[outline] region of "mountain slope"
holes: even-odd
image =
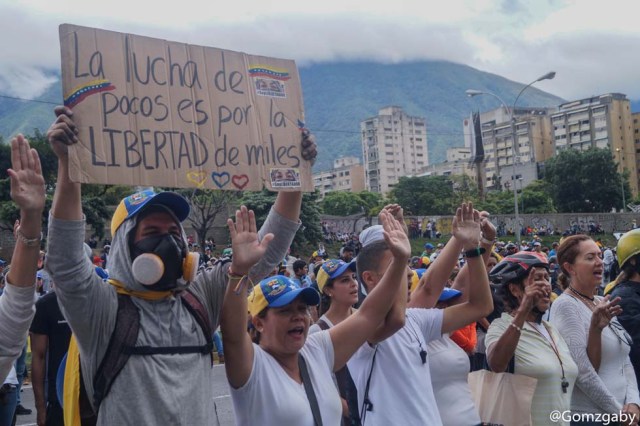
[[[512,102],[523,85],[464,65],[441,61],[423,61],[417,62],[394,64],[383,64],[368,62],[347,62],[314,64],[300,68],[306,116],[306,125],[316,134],[320,152],[314,171],[331,168],[333,159],[345,155],[361,156],[359,122],[376,115],[379,109],[391,105],[401,106],[407,114],[426,117],[430,163],[444,161],[446,148],[463,145],[462,121],[473,110],[485,110],[498,107],[500,103],[492,96],[480,96],[470,99],[465,94],[466,88],[493,92],[507,102]],[[53,119],[52,106],[61,102],[61,88],[58,82],[48,89],[39,99],[50,103],[29,102],[0,98],[0,135],[6,139],[19,132],[30,134],[36,129],[45,132]],[[519,100],[518,105],[545,106],[555,106],[564,101],[560,98],[531,87]]]

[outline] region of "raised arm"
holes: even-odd
[[[368,340],[369,344],[375,344],[384,340],[392,335],[404,326],[407,301],[407,287],[401,284],[398,288],[394,301],[383,321]],[[400,224],[404,232],[408,237],[408,229],[404,221],[403,210],[398,204],[389,204],[383,208],[392,215]],[[410,279],[407,275],[407,286]],[[409,267],[405,271],[410,272]]]
[[[253,345],[247,331],[247,317],[248,307],[246,286],[250,285],[247,275],[250,269],[265,253],[269,243],[273,238],[273,234],[267,234],[259,242],[254,213],[243,206],[237,211],[235,224],[230,218],[227,222],[232,240],[233,258],[229,274],[229,280],[226,291],[221,316],[221,321],[220,325],[222,334],[225,359],[225,368],[229,384],[236,389],[244,385],[248,380],[252,371],[254,352]]]
[[[58,106],[54,110],[57,117],[56,121],[52,124],[47,133],[48,140],[54,152],[58,158],[58,172],[56,186],[51,213],[55,218],[67,220],[82,220],[81,192],[81,187],[79,183],[72,182],[69,177],[69,168],[68,147],[78,142],[77,134],[78,130],[73,120],[73,112],[69,109],[63,106]]]
[[[602,333],[604,328],[608,326],[612,318],[622,312],[622,308],[618,305],[621,299],[618,297],[610,301],[610,295],[606,295],[603,299],[598,302],[596,307],[593,311],[588,332],[586,351],[589,360],[594,370],[598,372],[601,364],[602,342]]]
[[[435,305],[453,269],[457,263],[461,249],[467,250],[477,247],[480,236],[479,218],[477,224],[474,219],[474,212],[472,204],[463,203],[456,211],[452,224],[452,236],[438,256],[423,275],[416,289],[412,294],[408,306],[420,308],[433,308]]]
[[[493,242],[496,236],[496,229],[489,219],[489,213],[485,211],[479,212],[480,218],[480,223],[482,236],[480,240],[480,245],[485,251],[482,255],[483,262],[486,263],[491,254],[493,247]],[[458,299],[461,302],[466,302],[469,298],[467,290],[477,279],[477,277],[470,274],[468,265],[465,263],[457,275],[452,287],[462,292]],[[488,328],[488,323],[486,328]]]
[[[391,263],[378,283],[365,299],[359,310],[342,322],[329,330],[334,349],[334,372],[343,367],[356,350],[371,337],[387,314],[399,291],[403,291],[406,298],[407,290],[406,270],[411,247],[407,236],[400,223],[387,211],[383,210],[378,217],[384,229],[384,238],[392,254]]]
[[[250,275],[255,282],[266,277],[285,256],[300,225],[300,217],[302,198],[302,191],[282,192],[278,193],[272,210],[259,231],[259,240],[265,235],[271,233],[275,235],[273,242],[269,246],[263,257],[251,268]],[[301,140],[301,153],[304,160],[313,163],[317,155],[315,137],[305,129],[302,133]]]
[[[20,209],[20,226],[15,230],[16,242],[12,257],[11,268],[6,277],[6,286],[0,301],[0,377],[6,377],[14,360],[19,356],[26,340],[28,329],[35,312],[34,305],[35,297],[34,293],[37,265],[40,248],[41,222],[45,199],[44,182],[37,152],[31,148],[24,136],[20,135],[11,141],[11,155],[12,167],[7,171],[10,178],[11,198]]]

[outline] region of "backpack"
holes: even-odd
[[[199,300],[189,289],[180,293],[178,297],[197,322],[205,336],[206,344],[199,346],[176,346],[164,347],[136,346],[140,324],[140,315],[138,309],[132,301],[131,296],[124,294],[118,294],[118,307],[115,327],[108,344],[106,352],[93,379],[94,391],[93,406],[84,387],[80,366],[79,353],[76,338],[72,335],[68,352],[62,360],[58,373],[57,388],[58,398],[64,409],[65,426],[84,426],[96,424],[100,404],[107,395],[113,383],[127,362],[131,355],[144,356],[159,354],[182,354],[193,353],[210,354],[212,367],[214,362],[213,351],[213,333],[205,306]],[[79,387],[79,396],[77,391]]]

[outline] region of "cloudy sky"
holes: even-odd
[[[278,2],[249,0],[182,0],[173,2],[141,0],[114,0],[98,2],[93,0],[0,0],[0,94],[29,98],[37,95],[55,80],[50,72],[60,68],[58,24],[69,23],[263,55],[295,59],[300,67],[313,62],[344,60],[370,60],[389,63],[425,59],[440,59],[461,63],[517,81],[527,83],[552,70],[558,72],[555,80],[538,83],[537,87],[569,100],[610,92],[626,93],[633,100],[640,99],[639,56],[640,34],[636,12],[640,7],[637,0],[382,0],[282,0]]]

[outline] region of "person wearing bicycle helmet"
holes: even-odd
[[[550,306],[551,286],[549,280],[548,262],[545,255],[540,253],[521,251],[507,256],[490,271],[490,278],[504,302],[505,313],[491,323],[485,339],[488,366],[493,372],[509,372],[528,376],[538,379],[531,407],[531,425],[545,425],[549,423],[549,414],[555,410],[562,412],[570,410],[572,393],[578,373],[578,368],[572,358],[566,343],[553,325],[541,319]],[[570,423],[561,421],[557,424],[567,425]]]
[[[636,377],[640,386],[640,267],[640,229],[633,229],[622,236],[618,242],[616,252],[621,271],[620,275],[605,289],[605,294],[611,294],[612,299],[618,297],[622,298],[619,304],[622,309],[622,313],[618,315],[617,319],[631,337],[631,344],[630,359],[635,371]]]

